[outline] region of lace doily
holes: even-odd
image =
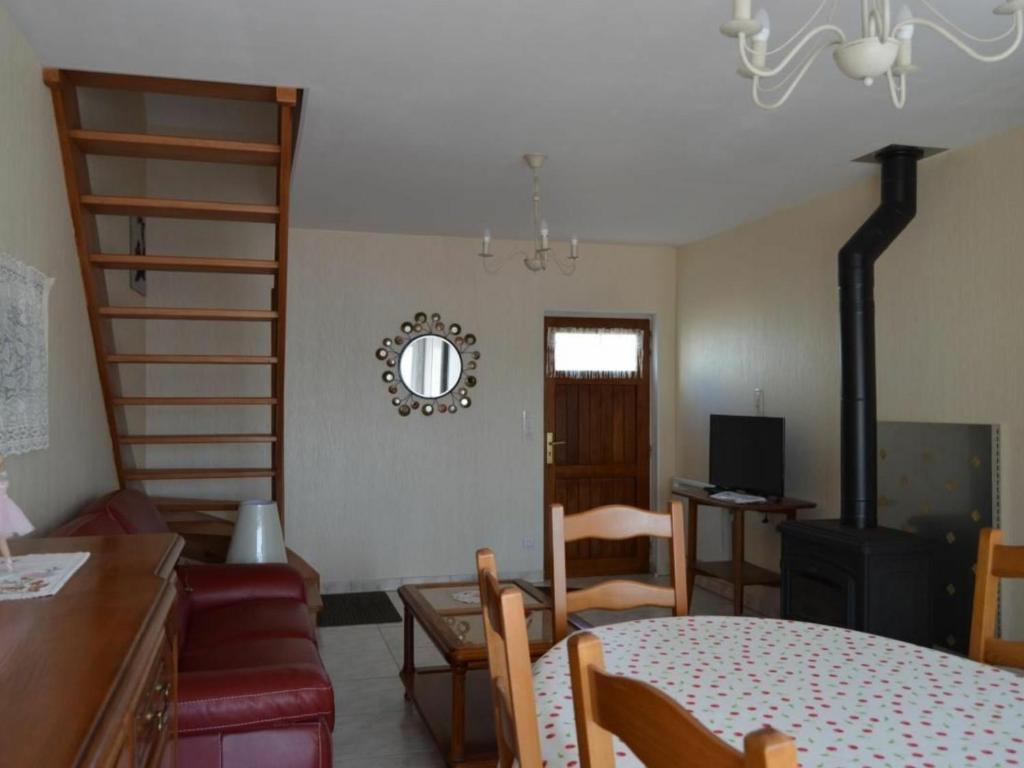
[[[452,593],[451,598],[458,602],[469,605],[480,605],[480,600],[479,589],[470,589]]]

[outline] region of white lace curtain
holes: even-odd
[[[644,349],[644,330],[623,328],[565,327],[549,327],[547,342],[547,375],[574,378],[639,378],[643,376]]]
[[[48,295],[54,281],[38,270],[0,252],[0,455],[11,455],[44,448],[49,446],[48,411]]]

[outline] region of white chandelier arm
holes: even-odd
[[[886,72],[892,104],[898,109],[903,109],[906,103],[907,95],[907,82],[905,73],[895,76],[891,69]]]
[[[960,36],[979,43],[988,43],[999,42],[1014,33],[1015,29],[1013,25],[1004,32],[998,35],[991,37],[980,37],[973,34],[961,27],[951,20],[934,6],[929,0],[920,0],[921,4],[924,6],[943,22],[946,26],[951,28]]]
[[[832,9],[829,15],[829,23],[834,15],[838,0],[822,0],[820,5],[801,27],[794,32],[786,41],[775,47],[765,51],[765,55],[769,56],[780,52],[785,49],[804,33],[830,1],[832,2]],[[748,53],[756,53],[749,45],[747,47]]]
[[[821,53],[831,47],[835,43],[824,43],[819,46],[807,59],[800,68],[796,70],[796,74],[789,86],[775,103],[761,100],[759,83],[761,78],[757,75],[753,76],[752,95],[754,103],[759,107],[766,110],[775,110],[784,105],[800,82]]]
[[[837,45],[845,42],[845,35],[839,27],[829,24],[816,27],[810,31],[783,59],[774,69],[762,69],[754,65],[749,59],[746,52],[746,34],[741,32],[738,37],[740,55],[743,66],[755,76],[765,78],[773,77],[782,72],[802,49],[817,36],[823,32],[835,32],[839,39],[829,43],[827,45]]]
[[[884,41],[889,34],[890,24],[890,6],[888,0],[862,0],[862,37],[876,37]]]
[[[571,262],[568,266],[564,265],[562,259],[553,252],[551,254],[551,261],[554,262],[558,270],[565,276],[571,276],[575,271],[576,266],[575,262]]]
[[[793,79],[801,73],[808,61],[816,58],[819,54],[832,45],[831,43],[824,43],[808,55],[799,66],[791,69],[785,75],[781,76],[774,82],[770,85],[766,85],[761,82],[764,78],[759,78],[758,89],[759,93],[763,94],[776,92],[786,87]]]
[[[914,18],[901,23],[896,28],[909,24],[929,28],[948,40],[969,56],[983,63],[995,63],[1009,58],[1019,47],[1024,37],[1024,11],[1015,11],[1014,16],[1014,24],[1011,29],[1015,30],[1014,40],[1006,50],[998,54],[986,55],[977,51],[940,25],[928,19]]]
[[[500,255],[491,253],[483,260],[485,273],[493,275],[498,273],[502,269],[506,263],[523,258],[527,256],[526,251],[519,250],[509,253]]]

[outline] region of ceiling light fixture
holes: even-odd
[[[565,257],[559,255],[551,247],[548,224],[541,216],[540,209],[541,198],[539,173],[546,159],[546,155],[539,153],[528,153],[523,156],[524,161],[531,170],[533,179],[532,216],[534,243],[533,254],[528,254],[521,251],[511,254],[512,257],[522,256],[524,265],[531,271],[536,272],[546,271],[548,263],[553,263],[565,275],[571,275],[575,270],[579,254],[579,242],[576,236],[571,237],[569,256]],[[491,251],[491,230],[486,229],[483,236],[481,250],[479,255],[484,261],[485,269],[492,273],[497,272],[503,265]],[[488,266],[497,262],[497,267]]]
[[[739,75],[752,80],[752,99],[758,107],[775,110],[784,104],[821,53],[832,48],[835,62],[844,74],[869,86],[878,78],[886,77],[892,104],[902,110],[907,98],[907,76],[919,70],[912,60],[912,41],[916,27],[927,28],[937,33],[972,58],[985,63],[1002,61],[1017,51],[1024,35],[1024,0],[1007,0],[994,9],[994,14],[1013,17],[1011,27],[1001,34],[991,37],[978,37],[961,28],[940,12],[930,0],[916,0],[933,18],[916,17],[905,4],[894,19],[891,13],[890,0],[861,0],[861,28],[859,37],[851,40],[833,21],[839,0],[822,0],[815,12],[795,33],[779,46],[769,49],[768,42],[771,32],[768,14],[763,10],[751,16],[751,0],[733,0],[733,18],[720,26],[723,34],[737,39],[740,59]],[[999,42],[1012,36],[1012,42],[1003,52],[988,54],[977,51],[968,41],[985,45]],[[769,66],[768,58],[777,54],[781,57],[774,66]],[[815,27],[815,21],[828,9],[826,17]],[[770,94],[780,91],[780,95],[772,102]],[[804,50],[807,54],[797,63],[797,58]]]

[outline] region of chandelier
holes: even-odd
[[[526,268],[533,272],[546,271],[548,264],[552,263],[565,275],[571,275],[575,270],[579,254],[579,241],[574,235],[571,239],[568,257],[561,256],[551,248],[548,224],[541,216],[540,211],[541,198],[539,173],[546,159],[546,155],[539,153],[528,153],[523,156],[523,160],[532,172],[533,184],[532,206],[533,254],[520,251],[510,254],[510,258],[521,257]],[[496,273],[503,265],[491,251],[491,231],[487,229],[483,233],[482,246],[479,256],[484,260],[485,271]]]
[[[994,37],[978,37],[959,27],[939,11],[930,0],[916,0],[932,18],[916,17],[905,4],[893,19],[889,0],[861,0],[861,29],[858,37],[851,39],[833,21],[839,0],[823,0],[809,19],[782,44],[769,49],[770,26],[768,14],[763,10],[751,16],[751,0],[733,0],[733,18],[720,26],[723,34],[737,39],[740,60],[739,75],[752,80],[752,99],[762,109],[776,109],[785,103],[818,57],[827,49],[832,49],[835,62],[844,74],[869,86],[878,78],[885,77],[893,106],[902,109],[906,103],[908,76],[919,70],[912,59],[912,42],[916,26],[932,30],[974,59],[988,64],[1004,60],[1017,50],[1024,34],[1024,0],[1007,0],[994,9],[994,14],[1013,17],[1010,28]],[[1005,51],[984,54],[970,43],[990,46],[1013,36]],[[768,57],[777,58],[777,62],[769,66]]]

